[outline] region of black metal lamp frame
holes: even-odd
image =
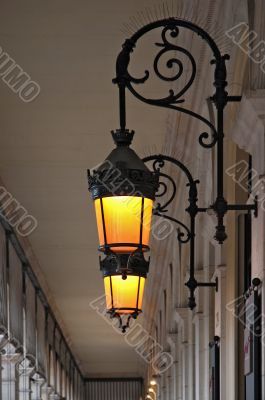
[[[141,247],[130,254],[116,253],[108,249],[105,253],[106,257],[102,260],[100,256],[100,268],[104,277],[110,277],[111,297],[112,307],[107,311],[111,318],[117,318],[119,321],[119,326],[123,333],[125,333],[130,324],[130,319],[136,319],[142,311],[138,308],[139,304],[139,300],[140,278],[146,278],[149,270],[149,264],[150,260],[145,259],[143,251]],[[111,277],[117,275],[122,276],[122,279],[126,280],[128,276],[137,276],[139,279],[137,296],[136,301],[136,307],[131,309],[127,308],[115,308],[113,302],[113,297],[112,282]],[[124,325],[120,312],[125,310],[130,312],[127,318],[127,320]]]
[[[195,220],[198,213],[212,209],[216,215],[217,221],[215,239],[221,244],[227,239],[224,223],[224,217],[229,210],[239,210],[254,211],[254,215],[257,216],[257,197],[253,204],[228,204],[224,194],[224,109],[229,102],[237,102],[241,101],[241,96],[229,96],[226,90],[227,80],[226,61],[230,59],[228,54],[222,55],[216,43],[208,33],[198,26],[188,21],[175,18],[169,18],[153,22],[143,27],[125,41],[116,61],[116,77],[112,82],[118,85],[119,93],[120,129],[113,133],[117,140],[129,144],[132,134],[126,127],[126,101],[125,94],[127,88],[138,100],[151,105],[175,110],[197,119],[205,124],[208,130],[199,135],[199,142],[201,146],[207,149],[217,146],[216,176],[217,182],[216,198],[212,205],[206,208],[198,208],[197,203],[197,180],[194,180],[189,170],[179,161],[171,157],[162,155],[153,155],[144,159],[144,162],[153,161],[154,171],[173,181],[168,175],[162,174],[161,169],[166,161],[172,163],[178,167],[185,173],[188,180],[189,192],[189,205],[186,210],[190,217],[190,224],[189,228],[181,222],[172,217],[165,214],[166,208],[173,199],[176,192],[175,188],[171,198],[164,206],[160,205],[154,210],[154,214],[163,217],[179,224],[186,232],[186,237],[182,230],[178,235],[178,239],[182,243],[190,242],[190,277],[186,284],[190,291],[189,306],[192,310],[196,306],[194,293],[197,287],[214,287],[218,290],[218,282],[198,282],[195,278]],[[210,48],[213,54],[213,59],[209,62],[215,66],[214,81],[215,92],[210,99],[215,105],[217,112],[217,122],[215,126],[206,118],[195,112],[180,105],[185,102],[183,96],[191,86],[196,76],[196,61],[188,50],[171,42],[179,36],[179,29],[187,29],[194,32],[204,40]],[[159,79],[166,82],[173,82],[178,80],[184,72],[183,62],[176,54],[186,56],[190,65],[190,75],[182,89],[178,93],[171,89],[165,97],[159,98],[146,98],[136,90],[134,86],[144,84],[151,74],[146,69],[144,77],[136,78],[131,75],[128,70],[131,54],[139,39],[149,32],[162,27],[161,42],[156,44],[160,49],[153,62],[154,72]],[[175,56],[167,61],[166,65],[169,70],[177,65],[178,71],[169,77],[164,75],[159,68],[160,58],[171,51],[176,52]]]
[[[126,128],[126,111],[125,90],[127,89],[138,99],[143,102],[151,105],[175,110],[188,115],[199,120],[204,123],[210,132],[202,132],[199,137],[199,142],[201,146],[208,149],[217,146],[217,196],[214,202],[209,208],[213,209],[217,217],[217,222],[215,238],[221,245],[227,237],[224,224],[224,218],[227,212],[231,210],[239,210],[254,211],[257,216],[257,201],[252,204],[228,204],[224,196],[224,109],[229,102],[239,102],[242,96],[229,96],[226,90],[227,80],[226,61],[230,59],[228,54],[222,55],[217,45],[211,36],[201,28],[191,22],[185,20],[174,18],[169,18],[153,22],[143,27],[124,42],[122,50],[117,57],[116,66],[116,78],[112,81],[119,86],[120,114],[120,128],[117,132],[122,136],[126,136],[129,132]],[[176,56],[168,60],[166,64],[167,68],[172,69],[175,64],[179,70],[172,76],[168,77],[159,71],[159,64],[161,57],[171,51],[186,56],[191,66],[190,76],[185,85],[178,93],[171,89],[166,97],[152,99],[145,97],[135,90],[134,84],[143,84],[148,80],[150,73],[146,69],[144,77],[140,78],[136,78],[131,75],[128,70],[130,59],[130,55],[135,47],[139,39],[149,32],[158,28],[162,28],[161,38],[163,42],[155,44],[161,49],[155,58],[153,65],[156,76],[163,81],[170,82],[177,81],[183,73],[184,69],[182,61]],[[213,58],[210,63],[215,65],[214,80],[213,84],[216,90],[210,100],[215,104],[217,111],[217,122],[216,127],[207,119],[196,112],[178,105],[185,102],[183,96],[191,86],[195,79],[196,75],[196,61],[189,51],[169,41],[168,36],[173,40],[179,35],[179,28],[185,28],[197,34],[205,41],[210,48],[213,54]],[[200,209],[204,213],[207,209]]]
[[[199,180],[194,180],[189,170],[183,163],[176,159],[169,156],[163,155],[153,155],[143,159],[144,162],[152,162],[153,169],[160,177],[164,178],[164,181],[159,180],[162,187],[162,191],[157,193],[156,197],[163,197],[168,192],[168,186],[165,181],[166,178],[171,184],[171,195],[168,196],[167,200],[164,204],[158,203],[156,207],[153,211],[153,214],[171,221],[175,223],[179,226],[177,237],[178,241],[182,244],[189,243],[190,247],[189,258],[190,275],[186,285],[190,291],[190,295],[188,301],[188,305],[191,310],[196,307],[195,294],[196,287],[213,287],[218,291],[218,281],[216,278],[215,282],[198,282],[195,277],[195,247],[196,225],[196,217],[199,212],[205,210],[198,207],[197,203],[198,199],[197,194],[197,184],[199,184]],[[187,179],[188,195],[188,202],[189,204],[186,210],[190,218],[189,227],[182,222],[175,218],[166,214],[168,210],[166,209],[174,199],[176,192],[176,184],[172,177],[161,171],[165,165],[166,162],[173,164],[181,170],[185,175]]]
[[[253,204],[228,204],[224,196],[224,109],[229,102],[236,102],[241,100],[241,96],[229,96],[226,90],[226,62],[229,58],[228,54],[222,55],[214,40],[203,29],[188,21],[174,18],[168,18],[151,23],[143,27],[130,38],[126,40],[116,62],[116,78],[112,81],[119,86],[120,128],[111,133],[117,146],[106,161],[110,161],[114,168],[109,170],[108,166],[102,166],[91,176],[89,172],[89,188],[94,199],[114,195],[106,184],[113,180],[117,181],[115,167],[120,172],[118,190],[115,195],[130,195],[128,180],[132,183],[137,192],[148,198],[161,197],[167,192],[167,185],[160,179],[167,178],[173,186],[172,194],[163,205],[158,204],[153,213],[178,224],[182,228],[178,233],[179,243],[190,243],[190,276],[186,284],[190,291],[189,306],[192,310],[196,306],[195,297],[195,291],[197,287],[214,287],[218,290],[218,281],[212,282],[198,282],[195,278],[195,222],[197,214],[211,209],[215,212],[217,219],[215,238],[221,245],[227,237],[224,224],[224,217],[229,210],[244,210],[249,212],[253,211],[257,217],[257,197]],[[206,125],[207,130],[199,134],[199,142],[201,146],[207,149],[217,146],[216,176],[217,180],[216,198],[212,205],[204,208],[197,207],[197,185],[199,181],[194,179],[186,166],[175,158],[164,155],[152,155],[141,160],[129,147],[135,133],[126,129],[126,102],[125,95],[127,88],[136,98],[143,102],[151,105],[175,110],[195,118]],[[217,121],[216,126],[209,120],[197,113],[180,105],[186,101],[183,97],[195,80],[197,66],[194,58],[188,50],[171,42],[179,36],[179,29],[187,29],[198,34],[209,46],[213,54],[211,64],[215,65],[214,80],[215,93],[210,99],[215,105],[217,112]],[[135,89],[134,85],[142,85],[148,80],[150,73],[146,70],[143,78],[136,78],[131,75],[128,70],[131,54],[139,39],[149,32],[158,28],[162,29],[161,37],[162,41],[156,44],[160,49],[154,60],[153,65],[155,75],[161,80],[167,82],[177,81],[183,75],[184,69],[182,60],[177,58],[177,54],[187,57],[190,67],[190,74],[183,88],[178,93],[171,89],[165,97],[159,98],[146,98]],[[100,262],[103,275],[119,273],[126,279],[127,274],[146,275],[148,271],[149,261],[145,260],[143,253],[145,249],[141,243],[137,244],[134,252],[130,255],[126,255],[128,261],[121,260],[121,256],[115,253],[115,246],[128,246],[128,242],[109,245],[105,239],[105,245],[99,249],[106,254],[106,258]],[[174,199],[176,192],[176,186],[173,178],[161,171],[166,162],[173,164],[185,174],[188,181],[189,193],[187,212],[190,218],[190,223],[189,227],[167,214],[167,207]],[[161,58],[171,51],[176,52],[175,56],[167,61],[166,65],[169,70],[176,66],[179,70],[169,77],[162,73],[159,67]],[[153,172],[149,171],[142,163],[153,162]],[[159,184],[163,191],[157,193]]]

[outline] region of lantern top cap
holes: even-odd
[[[124,131],[119,135],[119,129],[113,135],[120,144],[117,145],[106,158],[104,162],[96,169],[92,170],[92,174],[88,170],[88,179],[89,189],[94,200],[101,197],[116,196],[132,196],[139,195],[154,200],[156,191],[158,190],[159,184],[159,174],[156,172],[150,171],[147,166],[129,145],[129,142],[132,138],[134,132]],[[124,133],[129,136],[126,140],[124,137]],[[127,145],[125,143],[127,139]]]
[[[146,172],[150,172],[146,165],[145,164],[136,153],[134,150],[127,146],[117,146],[116,148],[112,150],[105,160],[113,166],[113,168],[123,169],[124,168],[129,169],[133,169],[142,171]],[[104,170],[105,169],[104,162],[102,166]]]
[[[130,146],[130,145],[132,142],[134,135],[135,132],[133,130],[131,131],[128,129],[118,129],[114,131],[111,131],[112,136],[114,141],[117,146]]]

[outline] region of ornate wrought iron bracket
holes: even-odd
[[[190,276],[186,285],[190,291],[188,302],[188,305],[192,311],[196,306],[195,295],[196,287],[213,287],[218,291],[218,279],[214,282],[198,282],[195,278],[195,242],[196,232],[195,223],[196,217],[199,211],[206,210],[197,206],[197,188],[198,180],[194,180],[188,168],[180,161],[169,156],[158,154],[160,155],[152,155],[143,159],[144,163],[152,162],[153,171],[157,173],[160,178],[167,180],[171,187],[171,193],[168,193],[169,189],[167,184],[163,181],[159,180],[159,184],[162,189],[163,190],[157,193],[156,198],[162,198],[168,194],[167,199],[163,204],[159,203],[153,211],[153,214],[173,222],[179,226],[177,237],[178,241],[182,244],[189,243],[190,247]],[[169,204],[171,204],[175,197],[176,191],[176,184],[174,179],[166,173],[161,171],[165,166],[166,161],[167,162],[174,165],[184,173],[188,181],[187,185],[188,189],[188,207],[186,210],[190,218],[190,223],[189,227],[177,219],[167,214]]]
[[[217,198],[211,207],[215,212],[217,219],[215,238],[221,245],[227,237],[224,224],[224,215],[231,210],[254,210],[254,215],[257,216],[257,201],[252,205],[228,205],[224,195],[224,109],[228,103],[241,101],[241,96],[230,96],[226,90],[227,78],[226,61],[230,60],[228,54],[222,55],[217,45],[211,36],[201,28],[191,22],[175,18],[169,18],[156,21],[144,26],[123,43],[122,49],[117,58],[116,65],[116,78],[112,81],[119,86],[120,114],[120,127],[119,134],[122,140],[127,140],[126,117],[126,107],[125,90],[127,89],[138,99],[146,104],[175,110],[190,116],[205,124],[206,130],[199,134],[199,144],[205,148],[211,148],[217,146],[216,156]],[[196,33],[208,45],[214,57],[210,62],[214,67],[213,85],[216,90],[210,99],[215,105],[217,111],[216,124],[194,111],[184,107],[185,100],[184,96],[192,86],[197,74],[197,68],[196,61],[190,51],[178,45],[177,41],[179,34],[184,29]],[[144,85],[151,75],[149,70],[145,70],[143,76],[139,78],[133,77],[128,70],[132,53],[138,41],[147,33],[158,28],[161,28],[161,40],[155,44],[159,50],[153,61],[153,72],[157,78],[167,83],[179,81],[183,86],[178,91],[171,89],[164,96],[157,98],[147,98],[136,90],[136,85]],[[164,63],[171,74],[167,76],[161,68],[161,64],[171,52],[175,54]],[[185,58],[188,66],[187,73],[187,78],[184,83],[179,79],[183,77],[184,69],[183,58]],[[200,208],[197,212],[207,211]]]

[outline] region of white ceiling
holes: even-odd
[[[36,1],[2,0],[0,6],[0,46],[41,86],[41,93],[33,103],[24,103],[0,80],[0,174],[8,189],[38,221],[38,228],[29,238],[73,344],[74,351],[84,371],[90,376],[123,376],[140,374],[140,364],[135,352],[126,345],[123,338],[112,330],[89,306],[89,302],[103,293],[103,283],[99,269],[97,249],[97,237],[94,213],[87,189],[86,169],[102,161],[113,147],[109,131],[118,127],[117,88],[110,82],[115,75],[115,59],[126,36],[121,30],[122,24],[141,10],[157,2],[153,0],[101,0],[95,1],[76,0]],[[166,114],[163,110],[157,111],[130,98],[129,128],[136,130],[135,148],[140,154],[148,151],[148,143],[155,144],[159,150],[164,137]],[[145,68],[144,57],[140,57],[137,70],[140,75]]]

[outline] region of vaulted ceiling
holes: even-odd
[[[7,188],[38,222],[38,226],[29,239],[43,274],[72,344],[73,350],[84,372],[90,376],[137,375],[139,371],[138,359],[134,351],[127,346],[122,338],[89,306],[90,302],[104,293],[103,282],[99,269],[97,234],[93,207],[87,188],[86,170],[100,163],[113,147],[110,130],[118,127],[118,113],[117,90],[112,83],[115,73],[115,61],[125,37],[121,26],[143,6],[151,6],[154,1],[81,1],[60,0],[43,2],[15,0],[11,2],[2,1],[0,7],[0,45],[32,79],[40,85],[40,95],[32,102],[24,103],[4,82],[0,80],[0,175]],[[130,127],[139,133],[134,143],[140,154],[150,139],[160,147],[165,129],[165,112],[156,113],[132,100],[130,121],[137,116]]]
[[[148,8],[153,11],[151,17],[164,10],[157,8],[155,14],[153,6],[162,2],[151,0],[119,0],[77,1],[63,0],[39,2],[35,0],[13,1],[2,0],[0,4],[0,45],[30,77],[40,85],[40,94],[33,102],[25,103],[1,79],[0,84],[0,175],[7,188],[38,222],[38,226],[28,239],[37,260],[35,267],[45,286],[52,304],[55,308],[82,369],[89,376],[135,376],[141,374],[141,364],[134,350],[127,345],[122,336],[118,334],[88,304],[103,294],[103,282],[99,269],[97,248],[98,242],[93,206],[87,188],[86,170],[100,163],[113,147],[110,130],[118,127],[118,90],[111,82],[115,75],[115,60],[125,38],[129,33],[124,30],[134,30],[134,15],[141,26],[141,17],[137,13]],[[130,97],[128,101],[128,127],[136,131],[134,147],[141,155],[160,150],[165,138],[167,115],[165,110],[155,110]],[[145,58],[154,54],[146,48],[139,48],[137,66],[134,70],[135,75],[142,76],[146,66]],[[210,11],[214,14],[213,1],[187,1],[193,6],[194,16]],[[154,84],[147,90],[154,94],[159,87]],[[129,23],[129,27],[124,27],[122,23]]]

